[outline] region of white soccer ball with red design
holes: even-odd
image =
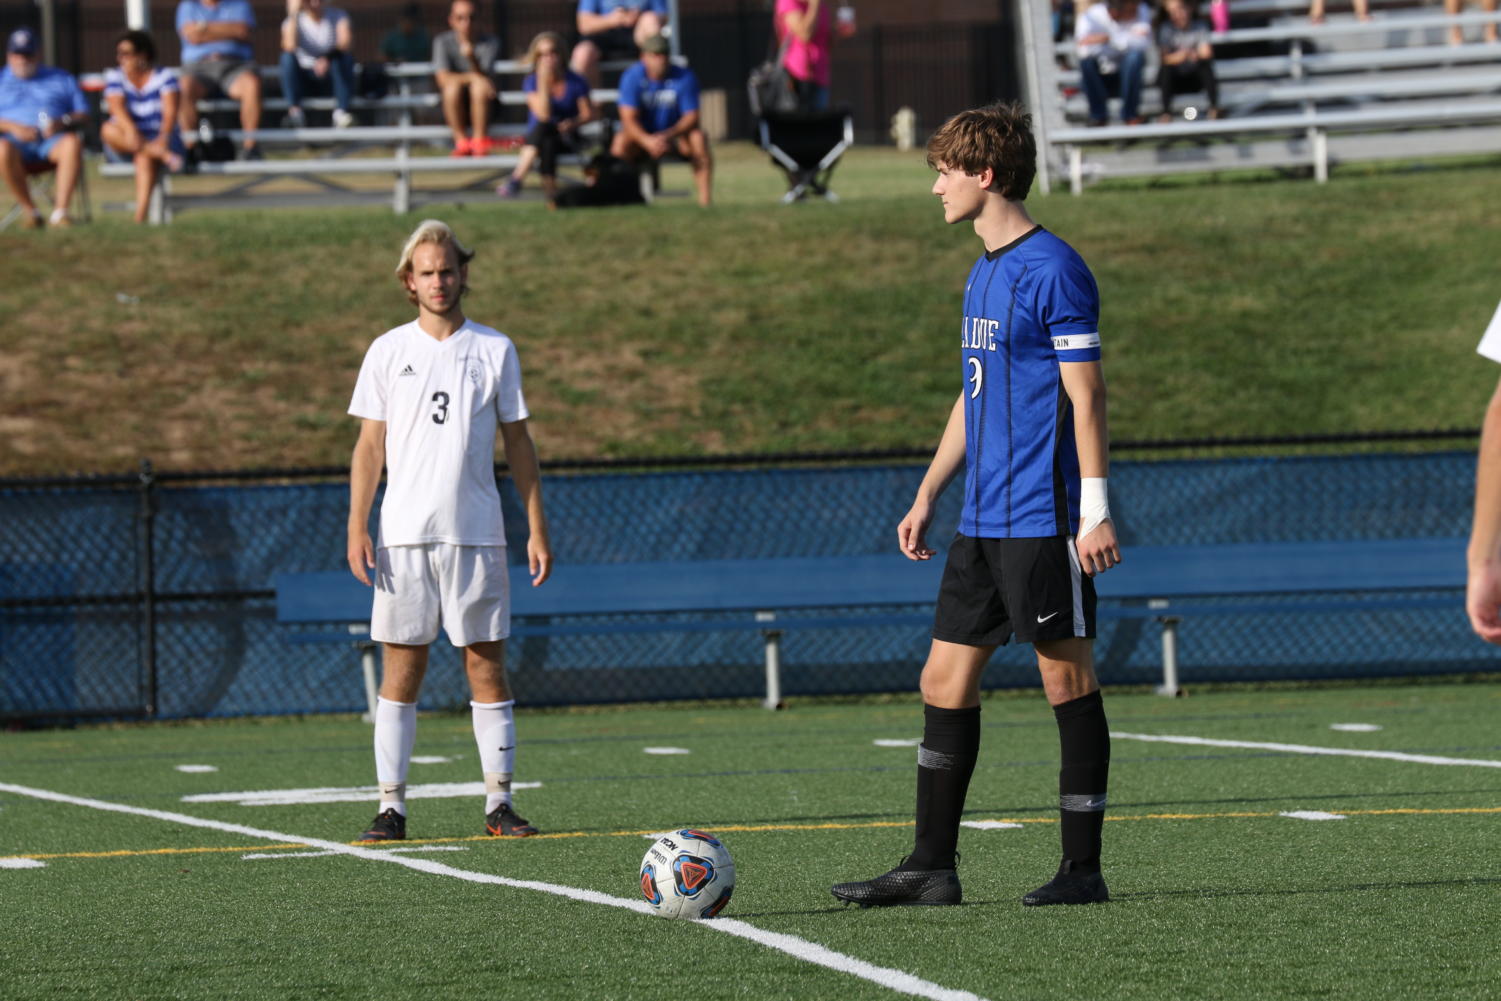
[[[720,913],[730,899],[736,880],[735,866],[730,853],[720,840],[712,834],[697,829],[680,829],[659,837],[646,852],[640,867],[639,884],[643,897],[659,917],[692,919],[711,918]]]

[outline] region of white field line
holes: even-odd
[[[0,782],[0,791],[59,803],[150,818],[168,822],[272,841],[296,843],[356,858],[399,865],[422,872],[473,882],[535,891],[587,903],[626,909],[658,920],[644,901],[616,897],[592,890],[463,870],[427,859],[175,813],[74,796],[31,787]],[[785,953],[803,961],[855,976],[902,994],[939,1001],[985,1001],[971,992],[947,988],[896,969],[877,966],[792,935],[766,931],[734,919],[717,918],[693,924],[706,929],[733,935]]]
[[[1190,736],[1141,734],[1111,731],[1112,739],[1132,740],[1190,745],[1277,751],[1294,754],[1354,757],[1443,766],[1465,766],[1501,768],[1501,760],[1471,759],[1382,751],[1278,743],[1215,739]]]
[[[183,802],[201,803],[208,802],[233,802],[243,806],[299,805],[342,802],[362,802],[376,800],[379,787],[372,785],[355,787],[328,787],[193,794],[180,797]],[[416,784],[407,787],[406,799],[484,797],[486,790],[483,782]],[[541,788],[541,782],[515,782],[512,787],[513,791]]]

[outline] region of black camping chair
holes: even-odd
[[[838,199],[828,186],[833,170],[843,153],[853,142],[853,121],[849,110],[841,109],[828,111],[784,113],[764,112],[759,121],[760,145],[787,174],[789,189],[781,200],[785,205],[814,194],[836,203]]]

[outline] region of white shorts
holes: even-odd
[[[374,641],[407,645],[426,645],[436,640],[440,622],[455,647],[508,638],[510,627],[509,575],[504,547],[433,543],[418,545],[386,547],[376,551],[375,590],[370,632]]]

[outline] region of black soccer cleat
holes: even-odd
[[[1071,905],[1107,902],[1109,898],[1108,891],[1098,867],[1084,868],[1072,860],[1064,858],[1061,863],[1058,872],[1049,883],[1025,895],[1022,899],[1023,906]]]
[[[961,886],[955,869],[907,869],[899,867],[868,881],[835,884],[831,889],[833,896],[844,903],[854,903],[863,908],[885,906],[923,906],[958,905],[962,898]]]
[[[503,803],[486,816],[485,826],[487,834],[497,837],[529,837],[539,833],[538,829],[516,814],[509,803]]]
[[[367,830],[361,834],[358,840],[364,842],[405,840],[405,816],[394,808],[389,808],[376,816]]]

